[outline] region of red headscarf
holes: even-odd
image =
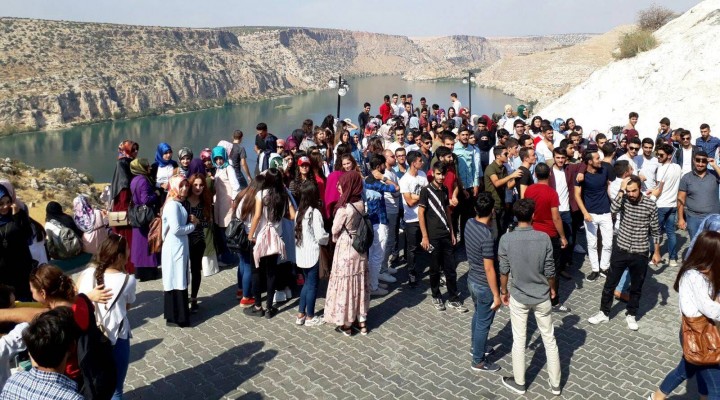
[[[486,128],[489,132],[493,132],[495,129],[495,122],[490,117],[486,115],[482,115],[480,118],[484,120],[486,124]]]
[[[354,203],[361,200],[361,196],[364,185],[360,173],[356,171],[349,171],[342,175],[338,180],[338,184],[342,190],[340,197],[335,206],[335,213],[349,203]]]
[[[137,151],[139,146],[135,141],[125,140],[119,144],[118,149],[118,159],[125,158],[129,158],[134,159],[137,155]]]

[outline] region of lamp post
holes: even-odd
[[[476,77],[474,72],[468,72],[468,76],[463,78],[462,83],[468,85],[469,103],[469,112],[471,116],[472,114],[472,94],[471,90],[472,84],[476,81]]]
[[[341,97],[345,96],[349,90],[349,86],[346,80],[342,79],[342,75],[339,75],[338,79],[332,78],[328,79],[328,86],[332,89],[338,88],[337,93],[337,116],[338,120],[340,117]]]

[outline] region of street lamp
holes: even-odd
[[[349,90],[349,86],[346,80],[342,79],[342,75],[339,75],[338,79],[332,78],[328,79],[328,84],[329,88],[333,89],[338,88],[337,93],[338,97],[337,98],[337,118],[340,119],[340,113],[341,97],[346,95]]]
[[[472,94],[471,90],[472,84],[476,81],[476,77],[474,72],[468,72],[468,76],[463,78],[462,83],[468,85],[469,101],[469,112],[471,116],[472,114]]]

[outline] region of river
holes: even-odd
[[[39,168],[71,167],[88,174],[98,182],[110,182],[113,173],[117,146],[122,140],[129,139],[140,143],[140,157],[146,157],[153,163],[156,146],[163,141],[170,143],[175,151],[184,146],[190,147],[197,157],[203,147],[212,147],[223,139],[231,141],[234,129],[241,129],[245,134],[243,144],[247,150],[251,171],[256,158],[253,148],[256,123],[266,122],[270,131],[280,138],[285,138],[307,118],[311,118],[318,126],[327,114],[336,114],[337,96],[335,89],[316,92],[189,113],[142,118],[133,120],[109,122],[83,126],[57,131],[20,134],[0,139],[0,156],[14,158]],[[369,101],[372,105],[371,114],[376,114],[385,94],[412,92],[414,105],[418,105],[422,96],[426,97],[429,105],[436,103],[446,110],[450,105],[450,92],[457,92],[464,107],[468,106],[467,87],[459,81],[451,82],[407,82],[396,76],[349,78],[350,91],[341,100],[341,118],[351,118],[355,124],[364,102]],[[479,115],[502,111],[505,104],[518,105],[517,99],[496,90],[473,87],[473,113]],[[291,108],[275,108],[279,106],[288,106]]]

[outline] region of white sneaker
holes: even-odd
[[[576,244],[574,248],[574,251],[575,253],[584,254],[586,253],[585,249],[579,244]]]
[[[678,264],[677,260],[673,259],[670,259],[669,264],[670,267],[677,267],[678,265]]]
[[[392,267],[388,267],[385,273],[392,275],[394,275],[398,272],[397,268]]]
[[[384,282],[390,283],[394,283],[397,282],[397,279],[391,275],[387,273],[382,273],[378,276],[378,280]]]
[[[378,289],[371,291],[370,294],[372,296],[383,296],[388,294],[389,292],[385,289],[379,288],[378,286]]]
[[[324,321],[320,318],[317,316],[315,316],[311,319],[306,319],[304,325],[307,326],[318,326],[324,324]]]
[[[635,316],[630,315],[626,315],[626,321],[627,325],[630,330],[636,331],[640,328],[639,327],[636,321]]]
[[[292,290],[288,287],[287,286],[284,290],[285,296],[286,296],[286,300],[288,300],[292,299]]]
[[[609,321],[609,317],[606,315],[601,311],[599,311],[599,312],[588,319],[588,323],[595,325]]]

